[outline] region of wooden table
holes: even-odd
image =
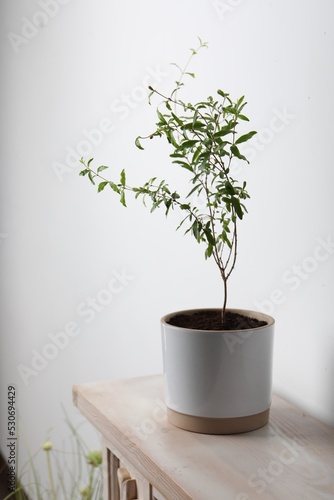
[[[243,500],[264,499],[290,500],[306,499],[313,500],[334,499],[334,429],[323,424],[277,396],[273,397],[269,424],[261,429],[244,434],[223,436],[197,434],[178,429],[167,422],[163,393],[163,379],[161,375],[124,380],[101,382],[73,386],[74,403],[82,413],[101,433],[103,438],[104,498],[108,500]]]

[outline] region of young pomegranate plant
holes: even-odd
[[[246,105],[244,95],[234,102],[228,94],[219,88],[215,97],[210,96],[205,100],[193,104],[179,99],[178,94],[184,85],[183,81],[185,77],[195,77],[187,69],[191,60],[206,44],[199,39],[199,47],[192,49],[188,62],[182,70],[179,66],[180,76],[169,97],[150,87],[149,101],[154,95],[162,99],[156,110],[158,120],[152,133],[145,137],[139,136],[135,141],[137,148],[143,149],[143,141],[157,137],[164,137],[171,147],[170,157],[173,163],[186,170],[189,175],[189,187],[185,196],[180,194],[180,189],[170,187],[165,180],[154,177],[138,187],[128,185],[126,171],[122,169],[118,182],[105,178],[103,172],[109,167],[102,165],[96,168],[92,167],[93,157],[87,161],[81,159],[84,168],[79,174],[88,177],[93,184],[97,184],[98,193],[109,187],[118,195],[122,204],[126,207],[126,193],[131,191],[136,198],[141,198],[146,206],[148,200],[151,212],[160,207],[164,208],[167,216],[172,208],[182,212],[182,220],[177,229],[182,227],[195,238],[197,242],[205,245],[205,258],[213,258],[218,268],[223,282],[224,294],[222,309],[222,322],[224,326],[228,293],[227,284],[236,263],[238,244],[238,221],[242,219],[247,211],[244,202],[249,197],[245,181],[239,181],[232,177],[232,165],[236,161],[249,162],[239,149],[239,145],[250,140],[256,132],[250,131],[241,135],[238,132],[240,123],[249,121],[243,112]],[[200,199],[201,203],[195,204]]]

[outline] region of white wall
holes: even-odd
[[[152,172],[166,175],[162,167],[169,164],[166,149],[158,141],[141,154],[133,145],[135,136],[151,131],[155,120],[154,109],[147,106],[142,85],[146,81],[168,91],[177,76],[169,62],[184,62],[198,35],[209,43],[210,48],[199,55],[193,66],[198,78],[191,92],[205,97],[220,87],[237,97],[245,93],[252,125],[259,133],[248,148],[252,166],[242,170],[248,179],[250,195],[249,214],[241,226],[239,261],[230,285],[230,306],[263,309],[276,317],[274,389],[322,420],[334,425],[334,325],[332,313],[334,290],[333,164],[332,153],[334,6],[332,1],[243,0],[148,0],[123,2],[62,0],[3,0],[1,7],[1,208],[0,231],[1,278],[1,447],[5,451],[6,389],[9,382],[18,385],[17,407],[30,448],[35,451],[51,427],[54,442],[64,434],[63,404],[73,421],[81,421],[71,402],[72,384],[161,372],[159,317],[175,309],[202,306],[220,306],[223,290],[213,262],[204,262],[203,249],[174,230],[174,220],[165,223],[163,214],[150,215],[143,207],[130,201],[127,211],[111,195],[98,195],[86,179],[80,178],[75,152],[114,166],[117,173],[124,165],[133,179],[147,179]],[[18,372],[19,364],[31,369],[34,353],[43,351],[56,357],[23,378]],[[53,334],[74,332],[64,349],[46,348]],[[113,278],[118,291],[109,303],[104,290]],[[95,313],[88,301],[95,297],[107,301]],[[88,439],[95,439],[87,425],[83,431]]]

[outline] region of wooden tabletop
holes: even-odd
[[[161,374],[149,377],[75,385],[73,389],[74,403],[82,413],[102,434],[106,440],[114,444],[149,481],[169,500],[241,500],[266,499],[288,500],[307,499],[311,500],[334,499],[334,429],[323,424],[277,396],[273,397],[269,424],[261,429],[244,434],[223,436],[197,434],[178,429],[167,422],[163,391],[163,379]]]

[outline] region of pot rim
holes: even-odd
[[[195,309],[190,309],[175,311],[166,315],[161,318],[161,323],[169,328],[173,329],[177,329],[188,330],[192,332],[213,333],[227,333],[246,332],[248,331],[253,332],[257,331],[262,330],[271,326],[275,324],[275,319],[271,316],[265,313],[259,311],[255,311],[246,309],[232,308],[227,308],[226,311],[237,313],[245,316],[252,317],[259,320],[268,322],[263,326],[258,327],[249,329],[223,330],[207,330],[186,328],[186,327],[172,325],[167,322],[172,317],[179,314],[187,314],[189,315],[195,312],[204,311],[221,311],[221,308],[193,308]]]

